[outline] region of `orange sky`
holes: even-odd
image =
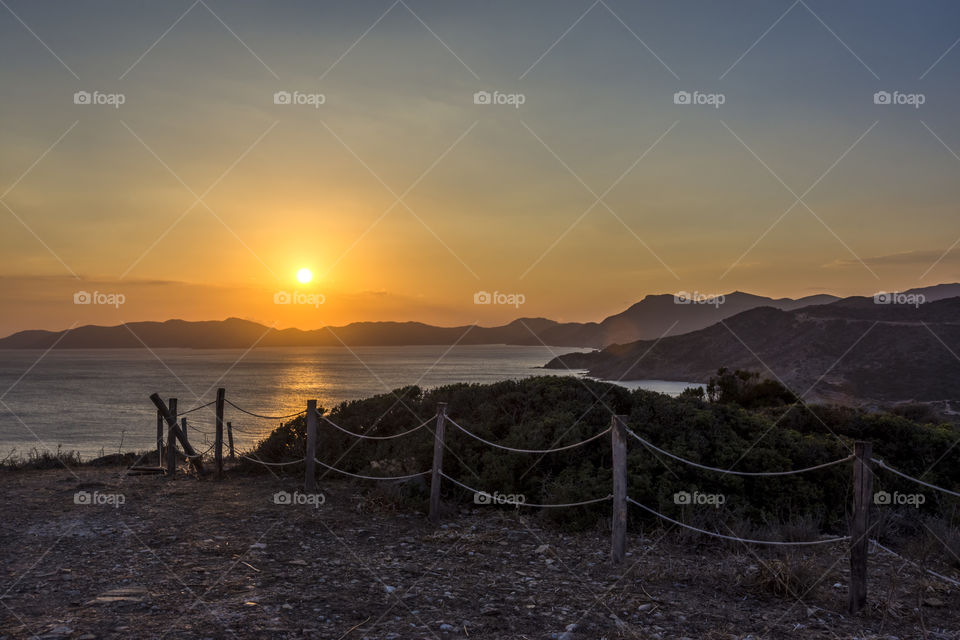
[[[801,9],[790,14],[753,49],[747,49],[784,10],[770,7],[724,13],[707,3],[696,19],[668,8],[646,13],[629,4],[596,9],[558,40],[585,8],[569,3],[459,7],[427,2],[391,10],[361,2],[320,16],[309,3],[293,3],[281,12],[247,4],[198,6],[160,38],[185,8],[160,5],[136,13],[119,4],[65,16],[25,2],[10,5],[34,33],[8,15],[0,24],[1,83],[14,89],[0,107],[4,141],[0,150],[0,332],[137,320],[242,318],[304,328],[362,320],[418,320],[436,324],[499,323],[524,315],[585,322],[616,313],[650,293],[747,291],[778,297],[826,293],[863,295],[960,280],[956,178],[960,168],[956,78],[960,54],[941,56],[957,36],[944,27],[956,10],[948,4],[904,28],[896,4],[878,7],[867,21],[855,10],[823,8],[834,35]],[[924,92],[923,107],[874,104],[875,91]],[[722,107],[675,104],[677,91],[724,94]],[[523,294],[522,306],[473,304],[477,291]],[[77,92],[124,95],[122,106],[74,104]],[[476,91],[523,95],[523,105],[474,103]],[[73,303],[78,291],[123,295],[123,305]],[[274,103],[276,91],[322,96],[323,105]],[[323,304],[274,304],[276,293],[323,295]],[[303,266],[317,274],[311,285],[299,285],[293,276]]]

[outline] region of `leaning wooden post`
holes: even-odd
[[[872,492],[873,474],[870,464],[872,453],[872,444],[868,442],[856,442],[854,450],[853,477],[853,511],[850,522],[850,562],[849,611],[852,615],[858,612],[866,605],[867,591],[867,566],[869,542],[869,509]]]
[[[304,488],[306,493],[314,493],[316,489],[315,463],[316,453],[317,427],[318,422],[317,417],[317,401],[314,399],[307,401],[306,421],[307,429],[307,435],[305,455],[305,475]]]
[[[175,431],[177,420],[177,398],[170,398],[168,402],[168,410],[169,416],[165,416],[168,423],[167,452],[167,473],[170,478],[174,477],[176,469],[176,438]]]
[[[433,459],[431,481],[430,508],[429,517],[434,524],[438,524],[440,519],[440,511],[441,503],[440,498],[442,465],[444,442],[444,428],[445,424],[447,403],[438,403],[437,423],[435,431]]]
[[[157,412],[157,422],[156,420],[157,436],[156,442],[158,457],[158,464],[157,466],[162,468],[164,463],[163,454],[163,417],[159,409]]]
[[[227,431],[230,460],[235,462],[235,455],[233,435],[232,426],[232,422],[227,422]]]
[[[216,479],[221,479],[223,470],[222,448],[223,442],[223,422],[224,412],[225,388],[218,388],[216,398],[215,415],[216,413],[215,452]]]
[[[611,419],[611,435],[613,486],[611,551],[611,558],[614,564],[622,564],[625,558],[627,519],[627,480],[625,415],[614,415]]]
[[[203,473],[202,461],[186,438],[182,429],[177,425],[176,418],[176,400],[171,398],[173,412],[163,403],[158,394],[154,393],[149,397],[163,416],[168,425],[169,431],[174,436],[168,442],[168,473],[172,476],[175,465],[175,458],[173,453],[175,450],[175,440],[179,439],[187,458],[199,473]]]

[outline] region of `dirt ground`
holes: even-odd
[[[366,486],[325,478],[320,482],[325,504],[275,504],[274,492],[297,490],[295,479],[230,474],[222,481],[123,475],[123,470],[80,469],[0,473],[0,550],[3,572],[0,588],[0,638],[421,638],[520,638],[562,640],[629,638],[751,639],[960,638],[960,593],[883,554],[870,556],[870,604],[860,616],[846,614],[848,559],[842,546],[828,545],[800,559],[825,577],[808,593],[777,595],[761,577],[777,567],[777,553],[745,547],[738,550],[660,530],[630,535],[626,565],[616,568],[609,562],[609,537],[602,531],[568,534],[544,524],[535,514],[504,507],[463,505],[452,510],[442,527],[432,527],[422,513],[400,510],[363,496]]]

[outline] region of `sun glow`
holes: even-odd
[[[296,275],[297,281],[304,284],[311,282],[313,278],[313,274],[311,270],[307,268],[301,268]]]

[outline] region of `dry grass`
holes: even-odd
[[[793,552],[785,552],[778,557],[759,564],[742,579],[743,586],[756,592],[767,593],[794,601],[803,597],[823,582],[826,578],[822,568],[812,558]]]

